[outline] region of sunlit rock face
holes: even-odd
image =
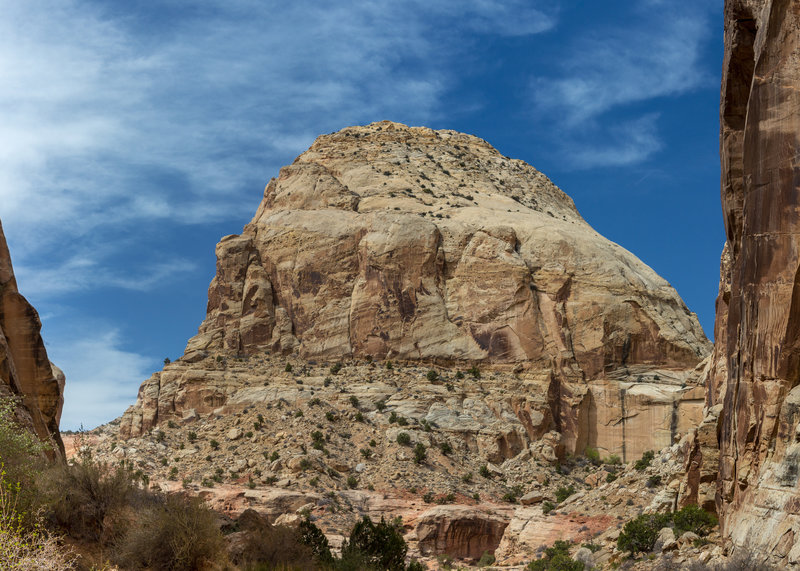
[[[718,366],[710,381],[709,405],[723,404],[720,419],[720,477],[717,500],[724,531],[735,547],[744,549],[781,566],[800,564],[800,491],[797,480],[800,475],[800,265],[800,196],[798,192],[800,115],[800,2],[793,0],[727,0],[725,7],[725,54],[722,83],[721,116],[722,202],[727,234],[717,308],[715,362]]]
[[[52,444],[53,454],[63,456],[63,447],[58,428],[63,402],[64,374],[50,362],[40,333],[41,323],[37,312],[18,291],[8,247],[0,225],[0,396],[18,399],[17,416],[21,424],[31,429],[43,440]]]
[[[541,173],[523,161],[507,158],[483,140],[462,133],[407,126],[386,121],[324,135],[268,184],[255,216],[240,235],[227,236],[217,245],[217,273],[209,289],[207,315],[181,360],[142,385],[137,403],[123,419],[123,434],[140,434],[166,418],[179,418],[188,408],[203,413],[226,405],[246,381],[207,367],[215,359],[289,353],[315,361],[373,359],[487,367],[520,374],[538,387],[525,403],[509,391],[502,399],[523,437],[504,446],[515,453],[552,429],[563,435],[563,451],[582,453],[587,445],[628,458],[665,446],[702,419],[703,394],[697,388],[695,367],[711,350],[697,320],[670,285],[629,252],[599,235],[582,219],[570,198]]]

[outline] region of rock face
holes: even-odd
[[[9,252],[3,232],[0,225],[0,396],[17,398],[19,403],[17,410],[18,420],[37,434],[42,440],[50,442],[53,446],[54,454],[63,456],[64,450],[58,427],[63,404],[64,374],[49,361],[40,333],[41,323],[37,312],[18,291]]]
[[[259,210],[242,235],[224,237],[217,247],[218,270],[209,290],[207,318],[188,345],[185,358],[191,359],[207,351],[243,355],[265,351],[299,352],[303,357],[329,359],[356,357],[514,363],[551,368],[571,378],[593,379],[621,366],[641,364],[685,368],[694,366],[710,348],[697,322],[670,285],[626,250],[597,235],[580,217],[571,199],[527,163],[505,157],[484,141],[469,135],[382,122],[322,136],[267,186]]]
[[[404,413],[470,435],[492,426],[479,445],[491,463],[511,458],[552,430],[557,433],[555,448],[542,442],[553,457],[591,447],[629,459],[673,443],[676,436],[702,420],[703,395],[694,369],[711,349],[695,317],[667,282],[627,251],[600,236],[580,217],[571,199],[527,163],[505,157],[483,140],[464,134],[380,122],[323,136],[268,184],[255,217],[241,235],[224,237],[217,247],[217,274],[210,285],[207,316],[182,358],[143,384],[136,404],[122,418],[121,436],[139,436],[166,419],[180,420],[185,413],[207,414],[223,406],[242,406],[268,398],[257,387],[266,371],[235,372],[216,364],[282,354],[312,362],[388,360],[469,368],[472,364],[508,372],[510,380],[486,382],[485,392],[457,402],[436,391],[420,393]]]
[[[727,0],[725,8],[725,46],[721,106],[722,201],[728,241],[723,255],[720,294],[717,305],[715,362],[722,365],[711,378],[710,405],[721,401],[720,472],[717,506],[722,516],[723,533],[742,551],[750,551],[782,566],[800,565],[800,503],[800,309],[800,195],[798,191],[800,114],[800,2],[789,0]]]

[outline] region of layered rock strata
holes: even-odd
[[[213,363],[232,358],[247,359],[268,353],[300,356],[310,362],[375,359],[512,370],[534,386],[513,391],[496,384],[503,404],[477,420],[459,403],[451,413],[474,423],[510,420],[518,436],[507,436],[503,458],[512,456],[551,430],[561,434],[560,452],[582,453],[588,445],[630,459],[646,450],[671,444],[677,433],[702,420],[702,395],[697,388],[695,367],[711,349],[697,321],[671,286],[632,254],[596,233],[579,215],[571,199],[531,165],[505,157],[481,139],[464,134],[383,122],[324,135],[268,184],[255,217],[241,235],[225,236],[217,246],[217,274],[210,286],[206,318],[181,359],[143,384],[136,405],[124,414],[122,436],[140,435],[165,419],[180,419],[189,408],[201,415],[240,400],[250,381],[217,369]],[[431,393],[410,415],[418,419],[433,418],[446,399]]]
[[[241,355],[269,351],[296,352],[307,358],[336,359],[347,357],[512,363],[553,369],[566,377],[590,380],[622,366],[645,364],[680,368],[693,367],[710,349],[696,319],[669,284],[630,253],[600,236],[580,217],[571,199],[529,164],[505,157],[483,140],[468,135],[383,122],[322,136],[267,186],[259,210],[241,235],[224,237],[217,247],[217,274],[210,287],[207,316],[198,335],[188,343],[185,360],[213,352]]]
[[[717,310],[715,361],[723,365],[710,380],[709,403],[721,402],[719,484],[716,504],[722,516],[723,532],[737,550],[753,552],[782,566],[800,565],[800,355],[800,196],[798,192],[800,113],[800,59],[800,2],[793,0],[727,0],[725,8],[725,49],[721,104],[722,200],[727,236]]]
[[[37,312],[18,291],[8,247],[0,225],[0,396],[14,398],[18,402],[17,417],[21,424],[31,429],[42,440],[51,443],[53,454],[63,456],[63,446],[59,432],[59,423],[63,402],[64,374],[50,362],[40,333],[41,323]]]

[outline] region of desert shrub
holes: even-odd
[[[596,448],[587,447],[585,450],[585,456],[593,465],[597,466],[601,464],[601,460],[599,452]]]
[[[331,374],[336,375],[341,370],[342,366],[342,364],[337,362],[329,368]]]
[[[384,400],[380,400],[375,403],[376,409],[380,412],[381,412],[386,408],[386,404]]]
[[[136,513],[136,524],[116,543],[115,556],[116,562],[126,568],[138,569],[147,568],[181,571],[201,570],[225,560],[225,544],[216,522],[216,516],[200,498],[177,495],[154,496],[152,502]]]
[[[398,432],[396,439],[397,443],[406,446],[410,444],[411,440],[411,438],[409,434],[405,432],[400,432],[399,434]]]
[[[486,478],[490,478],[491,477],[491,473],[488,468],[489,467],[485,464],[481,465],[479,469],[479,473],[482,477]]]
[[[368,516],[364,516],[354,527],[350,534],[349,538],[342,547],[342,562],[346,567],[350,562],[389,571],[401,571],[405,569],[405,560],[407,548],[398,524],[394,522],[388,523],[382,520],[375,525]]]
[[[20,483],[8,481],[6,471],[0,466],[0,569],[8,569],[52,571],[74,569],[75,558],[69,550],[59,546],[57,538],[46,533],[41,526],[41,522],[33,515],[20,510],[19,500],[22,489]]]
[[[615,454],[613,454],[604,460],[605,464],[616,465],[620,465],[622,462],[620,456]]]
[[[555,495],[557,502],[561,503],[562,502],[575,493],[575,489],[573,485],[569,485],[568,487],[560,487],[556,490]]]
[[[471,374],[472,375],[474,379],[477,379],[481,377],[479,369],[475,366],[472,366],[467,372]]]
[[[110,541],[115,534],[124,532],[125,527],[125,518],[123,513],[127,507],[140,499],[144,493],[135,483],[135,474],[129,469],[120,466],[114,467],[99,463],[87,456],[72,464],[55,466],[46,474],[44,499],[45,507],[50,520],[69,536],[78,539]]]
[[[617,546],[620,551],[629,551],[632,555],[640,552],[644,553],[652,551],[661,529],[669,525],[671,521],[671,514],[644,514],[626,523],[617,540]]]
[[[477,563],[477,567],[486,567],[490,566],[494,564],[496,560],[495,556],[487,551],[484,551],[481,557]]]
[[[450,442],[443,441],[445,442],[441,442],[439,446],[440,450],[443,455],[448,455],[453,452],[452,446],[448,443]]]
[[[231,555],[232,562],[247,570],[263,570],[278,568],[283,569],[287,567],[303,569],[312,569],[317,568],[317,559],[312,547],[303,541],[303,532],[300,528],[296,530],[285,526],[274,526],[266,524],[245,532],[243,541]]]
[[[542,510],[544,515],[546,515],[550,513],[556,506],[552,502],[548,501],[544,501],[542,504]]]
[[[432,369],[427,372],[426,377],[429,382],[435,382],[439,377],[438,373],[434,370]]]
[[[677,535],[690,531],[702,537],[708,535],[710,532],[718,523],[716,516],[700,508],[696,505],[688,505],[671,515],[674,523]]]
[[[287,363],[285,367],[285,372],[290,373],[293,371],[293,366],[289,363]]]
[[[352,406],[357,408],[359,405],[359,400],[357,396],[353,395],[352,394],[349,398],[349,400]]]
[[[347,486],[352,489],[356,488],[358,484],[358,480],[355,476],[351,475],[347,477]]]
[[[648,488],[652,488],[657,486],[661,484],[662,479],[660,475],[653,475],[648,478],[648,479],[646,483],[646,487]]]
[[[422,463],[426,460],[427,456],[425,446],[421,442],[417,442],[414,448],[414,461],[417,465]]]
[[[634,464],[634,469],[641,471],[645,469],[650,466],[652,461],[654,458],[654,451],[647,451],[643,453],[643,454],[641,459],[637,460]]]
[[[574,561],[569,555],[569,550],[571,543],[567,541],[557,540],[552,547],[546,548],[542,558],[530,562],[528,566],[528,571],[584,571],[584,564],[578,561]]]
[[[14,485],[25,482],[25,486],[20,486],[15,495],[16,513],[31,514],[36,510],[38,492],[34,483],[38,481],[38,474],[44,469],[46,464],[44,454],[50,448],[43,443],[33,434],[18,424],[15,413],[17,402],[10,398],[1,398],[0,403],[0,462],[4,474],[4,480]]]

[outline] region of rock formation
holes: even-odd
[[[268,397],[252,387],[254,380],[215,365],[223,360],[256,358],[266,353],[298,356],[307,360],[378,359],[448,365],[480,365],[519,374],[512,385],[496,384],[497,403],[459,403],[448,405],[439,393],[421,394],[412,416],[417,419],[456,418],[471,431],[485,423],[507,426],[492,437],[498,461],[512,457],[551,430],[561,434],[560,452],[581,453],[588,445],[629,459],[667,445],[702,419],[703,395],[694,369],[711,348],[694,316],[667,282],[627,251],[596,233],[579,215],[571,199],[529,164],[505,157],[483,140],[464,134],[383,122],[324,135],[268,184],[255,217],[241,235],[225,236],[217,246],[217,274],[210,285],[207,316],[182,358],[143,384],[136,404],[122,418],[122,437],[141,435],[161,421],[180,418],[190,409],[201,415],[227,405],[242,406]]]
[[[63,448],[58,427],[63,404],[64,374],[49,361],[40,333],[41,323],[37,312],[18,291],[10,256],[3,232],[0,225],[0,396],[18,399],[17,415],[20,422],[35,432],[39,438],[52,444],[54,454],[63,456]]]
[[[800,3],[793,0],[727,0],[725,7],[725,53],[722,82],[721,119],[722,202],[727,235],[717,309],[715,354],[712,361],[720,365],[710,379],[709,404],[722,403],[717,507],[722,516],[723,532],[738,550],[751,551],[782,566],[800,564],[800,374],[800,215],[800,196],[798,192],[800,113]]]
[[[585,223],[568,197],[539,172],[522,161],[506,158],[484,141],[468,135],[383,122],[322,136],[267,186],[259,210],[242,235],[223,238],[217,248],[218,270],[210,288],[207,318],[188,345],[185,360],[210,351],[241,355],[265,351],[299,352],[303,357],[329,359],[356,357],[514,363],[551,368],[571,378],[594,379],[619,366],[642,364],[682,368],[693,367],[706,353],[709,346],[697,322],[668,283],[624,249],[602,238]]]

